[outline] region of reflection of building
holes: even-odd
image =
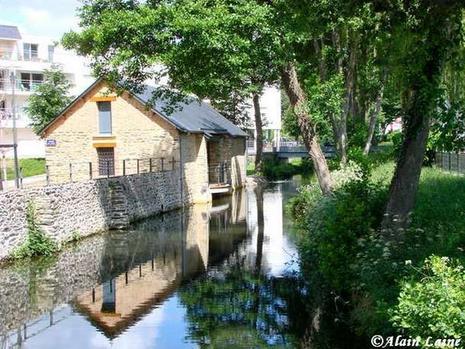
[[[105,257],[105,264],[113,265],[114,271],[121,272],[116,277],[106,272],[107,279],[101,284],[77,296],[74,303],[79,312],[86,315],[90,322],[100,330],[109,338],[114,338],[136,323],[156,306],[162,303],[173,294],[183,280],[190,279],[207,269],[208,265],[216,262],[231,253],[237,245],[245,236],[245,208],[238,208],[237,204],[232,205],[231,199],[222,210],[211,211],[209,205],[194,205],[186,211],[184,219],[166,222],[168,226],[173,223],[185,231],[181,240],[179,233],[174,231],[163,231],[166,227],[162,224],[162,231],[157,237],[166,237],[157,241],[146,240],[146,236],[141,236],[142,240],[138,244],[126,246],[129,250],[128,254],[118,246],[128,238],[125,234],[121,242],[117,242],[110,248],[114,255]],[[141,243],[137,258],[132,257],[132,248]],[[139,227],[144,231],[150,228],[150,223],[144,223]],[[245,200],[239,199],[239,205],[245,205]],[[211,251],[212,243],[218,251]],[[232,215],[231,207],[237,207]],[[121,273],[125,266],[129,269]],[[221,226],[216,224],[219,219]],[[236,197],[242,195],[236,193]],[[134,259],[135,263],[130,263]]]
[[[44,70],[49,68],[54,64],[59,65],[72,85],[71,95],[75,95],[91,82],[90,71],[82,57],[76,55],[57,46],[52,39],[22,34],[16,26],[0,25],[0,144],[12,144],[12,113],[13,109],[12,100],[12,91],[15,87],[15,98],[18,139],[18,152],[20,157],[45,157],[45,148],[42,141],[35,135],[29,125],[30,121],[24,110],[29,96],[44,80]],[[16,77],[16,81],[10,80],[13,72]],[[9,150],[7,156],[11,155]]]
[[[172,254],[142,264],[78,296],[75,302],[77,308],[88,316],[89,320],[105,333],[110,338],[116,336],[136,322],[156,305],[165,300],[178,286],[181,280],[180,275],[181,254]]]

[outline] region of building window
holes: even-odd
[[[43,82],[43,74],[35,73],[31,73],[27,72],[29,73],[21,73],[21,80],[19,81],[18,88],[23,91],[32,91],[39,85]]]
[[[49,62],[53,62],[54,56],[54,51],[55,47],[53,45],[49,45],[48,48],[48,60]]]
[[[111,135],[112,133],[112,122],[111,107],[111,103],[109,102],[97,102],[99,114],[99,134],[104,135]]]
[[[38,44],[24,43],[23,46],[24,60],[29,61],[37,60],[38,58]]]
[[[0,90],[4,90],[6,85],[7,80],[7,76],[6,71],[2,70],[0,70]]]
[[[98,163],[99,173],[100,176],[113,176],[115,173],[115,168],[114,163],[115,165],[114,156],[114,148],[97,148]]]

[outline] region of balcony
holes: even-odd
[[[25,93],[26,94],[33,92],[43,83],[43,80],[31,80],[23,79],[21,80],[17,80],[15,84],[15,92],[19,94]],[[6,79],[1,80],[0,78],[0,91],[4,91],[6,93],[10,95],[12,92],[12,83]]]
[[[0,108],[0,128],[13,128],[13,116],[12,109],[10,108]],[[17,107],[15,117],[16,115],[16,127],[19,128],[24,128],[29,126],[30,122],[29,118],[25,112],[22,107]]]

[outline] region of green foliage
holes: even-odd
[[[463,266],[457,261],[444,257],[432,256],[426,260],[424,265],[420,270],[414,269],[412,275],[406,280],[402,282],[398,302],[393,312],[391,320],[396,327],[406,330],[409,335],[414,337],[419,336],[425,339],[430,336],[437,338],[461,338],[465,325],[465,271]]]
[[[292,213],[297,214],[305,214],[304,216],[296,217],[305,228],[300,239],[300,248],[304,266],[309,270],[317,266],[329,284],[336,289],[341,290],[350,288],[352,278],[347,266],[351,265],[358,251],[357,240],[370,234],[371,230],[377,227],[382,216],[386,194],[386,190],[370,184],[363,180],[349,182],[344,185],[331,196],[319,197],[315,194],[301,192],[300,198],[292,202]],[[304,208],[305,203],[310,207]]]
[[[348,142],[349,148],[364,148],[367,140],[368,134],[368,125],[362,120],[357,119],[349,123],[348,128],[348,132],[349,138]]]
[[[266,159],[263,163],[263,176],[272,181],[277,180],[286,180],[291,178],[295,175],[299,174],[306,175],[310,174],[312,170],[312,164],[309,160],[305,159],[300,160],[297,162],[284,162],[278,159]]]
[[[34,203],[31,200],[27,205],[26,215],[27,225],[27,237],[25,242],[18,249],[13,252],[13,257],[16,259],[29,258],[39,256],[50,256],[58,250],[56,243],[42,231],[37,221],[36,211]]]
[[[65,75],[58,66],[52,66],[51,68],[44,71],[44,81],[34,91],[28,99],[28,105],[26,110],[32,122],[31,124],[35,132],[38,133],[74,99],[68,95],[71,86]]]
[[[45,173],[45,159],[41,158],[30,158],[26,159],[19,159],[19,166],[21,170],[23,177],[26,177],[40,175]],[[7,161],[7,179],[13,179],[15,175],[14,172],[14,164],[12,159],[11,161]]]
[[[404,136],[402,132],[396,131],[398,132],[392,132],[388,134],[387,139],[387,140],[392,142],[393,146],[393,150],[395,157],[398,157],[400,154],[401,148],[404,141]]]
[[[463,208],[465,193],[462,189],[465,184],[465,179],[433,168],[424,168],[421,178],[417,201],[411,220],[411,226],[402,232],[399,240],[397,231],[379,229],[388,186],[394,171],[394,163],[390,160],[384,163],[382,159],[388,160],[387,155],[372,153],[369,158],[372,163],[369,180],[358,180],[350,182],[335,192],[334,196],[324,197],[312,186],[301,187],[299,195],[292,200],[288,208],[296,219],[299,227],[298,241],[301,253],[304,273],[307,279],[328,284],[332,290],[337,290],[339,294],[351,293],[350,305],[350,314],[351,324],[360,333],[371,334],[376,333],[391,335],[400,329],[393,328],[390,319],[390,314],[397,304],[402,285],[401,280],[420,283],[419,274],[411,274],[412,268],[421,268],[425,259],[434,254],[458,259],[463,262],[463,247],[465,243],[465,212]],[[437,313],[434,319],[430,318],[418,324],[438,326],[441,322]],[[405,329],[407,334],[413,336],[417,335],[428,336],[430,332],[410,331]],[[408,319],[410,324],[415,322],[406,313],[402,313],[402,319]],[[424,302],[412,292],[412,299],[417,302]],[[410,308],[415,309],[416,302]]]

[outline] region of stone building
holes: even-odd
[[[99,79],[79,96],[41,131],[41,136],[45,139],[47,174],[49,183],[58,183],[82,181],[104,177],[109,177],[179,169],[182,189],[190,203],[210,201],[211,193],[228,191],[244,185],[246,172],[246,134],[207,104],[193,98],[179,102],[172,106],[164,99],[152,99],[155,87],[145,85],[142,93],[136,94],[126,91],[117,95],[111,91],[104,80]]]

